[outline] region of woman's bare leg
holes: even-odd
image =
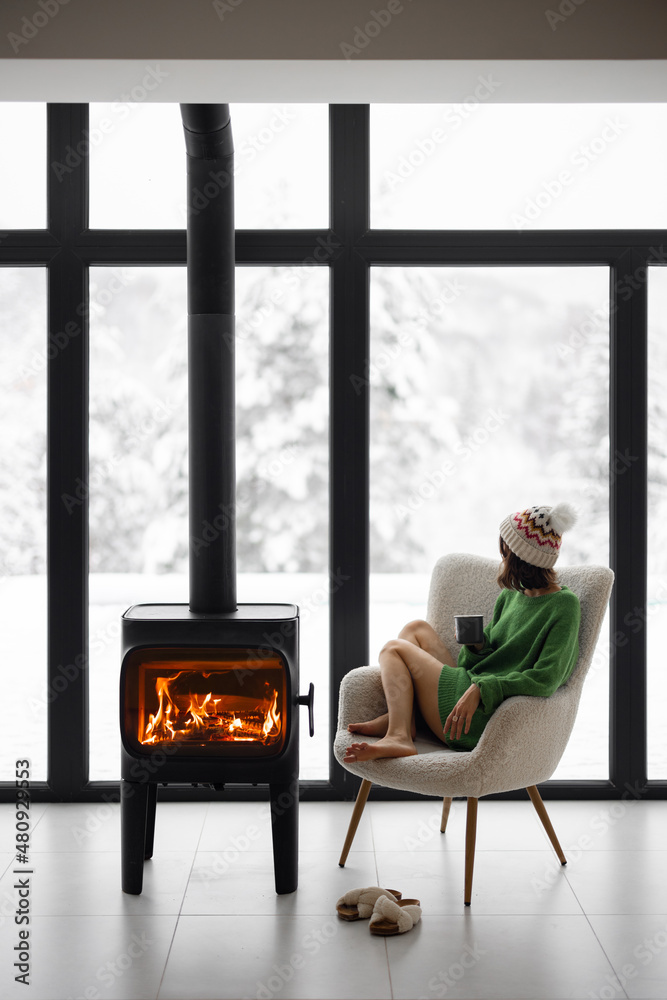
[[[429,653],[443,664],[456,666],[453,656],[449,650],[432,627],[424,620],[415,620],[408,623],[399,634],[399,639],[404,639],[408,641]],[[384,736],[387,732],[389,716],[387,712],[375,719],[361,723],[352,723],[348,725],[348,731],[362,735]],[[416,729],[413,710],[411,729],[412,740],[416,734]]]
[[[374,719],[367,722],[357,723],[350,723],[348,726],[348,731],[362,735],[383,736],[387,734],[389,715],[386,713]],[[416,724],[414,708],[413,706],[411,725],[411,736],[414,741],[416,734]]]
[[[399,634],[399,638],[406,639],[432,655],[442,663],[453,667],[457,666],[456,660],[432,626],[424,620],[415,620],[408,623]]]
[[[386,644],[379,655],[382,681],[388,710],[387,732],[377,743],[371,744],[361,742],[351,744],[346,751],[345,760],[351,762],[387,757],[397,757],[415,755],[416,751],[411,734],[411,727],[415,697],[427,724],[439,738],[443,737],[437,702],[437,687],[443,663],[425,650],[406,639],[399,638]]]

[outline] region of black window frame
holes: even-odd
[[[663,264],[667,230],[479,231],[371,230],[370,225],[370,105],[330,105],[330,226],[324,229],[236,231],[238,265],[299,266],[324,242],[332,251],[318,266],[330,267],[330,567],[347,582],[331,589],[330,732],[336,732],[338,686],[347,670],[369,662],[368,636],[369,516],[369,387],[350,377],[365,372],[370,354],[369,299],[371,266],[608,265],[610,274],[610,456],[628,453],[637,457],[627,475],[610,478],[610,564],[616,575],[610,609],[610,780],[552,780],[543,786],[544,798],[592,799],[642,797],[658,800],[667,797],[667,781],[646,779],[646,632],[622,626],[647,603],[647,267]],[[47,167],[47,229],[9,231],[0,244],[0,265],[48,267],[48,335],[54,335],[74,321],[79,332],[48,363],[47,454],[48,684],[52,687],[68,665],[70,678],[48,705],[48,781],[33,783],[35,801],[108,801],[118,794],[118,782],[88,781],[88,501],[68,512],[60,499],[78,480],[88,481],[89,267],[186,265],[186,230],[90,230],[89,225],[89,174],[86,156],[78,167],[59,178]],[[78,148],[88,132],[88,104],[47,104],[47,164],[62,162],[68,146]],[[360,781],[337,764],[330,752],[330,781],[301,781],[302,800],[350,799]],[[167,801],[219,798],[211,789],[171,786],[160,791]],[[266,798],[266,790],[239,785],[224,790],[227,799]],[[416,798],[410,794],[375,786],[375,798]],[[0,802],[13,799],[13,783],[1,782]],[[522,798],[519,791],[491,798]]]

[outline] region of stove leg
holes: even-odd
[[[147,815],[146,824],[146,832],[144,854],[144,859],[150,859],[153,855],[157,796],[158,783],[149,783],[148,788]]]
[[[296,890],[298,883],[298,831],[299,787],[298,778],[288,782],[270,783],[271,816],[274,862],[275,887],[278,894],[290,893]]]
[[[122,890],[126,893],[138,895],[142,892],[144,855],[146,839],[146,827],[149,787],[147,783],[134,782],[122,780],[121,785],[121,850]]]

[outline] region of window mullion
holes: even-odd
[[[644,789],[646,784],[646,678],[647,522],[647,278],[646,253],[629,247],[612,267],[611,277],[610,512],[610,564],[616,576],[611,598],[610,687],[610,777],[617,789]],[[634,627],[639,615],[643,615],[644,627]]]
[[[47,508],[48,623],[48,689],[49,711],[48,734],[49,784],[60,800],[75,799],[88,781],[88,291],[87,268],[73,247],[77,237],[87,226],[88,198],[88,159],[84,155],[78,165],[65,171],[53,169],[54,164],[65,164],[69,147],[78,149],[88,125],[88,105],[47,105],[48,205],[49,232],[61,245],[49,268],[48,319],[49,352],[48,381]]]
[[[369,271],[367,262],[355,247],[369,227],[369,106],[335,105],[330,106],[331,220],[334,242],[343,248],[331,265],[331,285],[330,488],[330,549],[331,571],[330,605],[331,679],[331,733],[336,733],[340,682],[346,672],[368,662],[369,562],[369,386],[367,377],[370,342],[369,319]],[[332,752],[330,773],[333,786],[341,793],[350,795],[360,782],[334,761]]]

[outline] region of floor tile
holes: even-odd
[[[34,831],[32,839],[32,849],[36,852],[120,851],[120,806],[117,802],[105,803],[50,804],[46,813]],[[206,815],[208,803],[162,803],[158,801],[156,815],[155,840],[155,854],[164,851],[196,851]]]
[[[568,863],[565,874],[585,912],[589,914],[659,914],[665,912],[665,887],[667,883],[667,851],[599,851],[582,851],[579,858]]]
[[[582,914],[582,909],[555,856],[550,851],[481,851],[475,857],[471,906],[476,913],[495,914]],[[425,911],[434,914],[460,914],[465,911],[464,892],[465,853],[452,851],[441,854],[426,852],[376,852],[379,884],[400,889],[404,896],[419,898]]]
[[[271,851],[272,847],[270,808],[268,801],[255,803],[210,803],[198,850],[223,852],[233,847],[239,839],[250,841],[249,850]],[[299,853],[327,850],[341,851],[352,814],[353,804],[345,802],[323,803],[299,803]],[[354,850],[373,851],[370,817],[363,815],[354,840]]]
[[[391,998],[385,940],[371,937],[366,926],[339,920],[336,916],[268,916],[182,916],[179,922],[158,1000],[182,1000],[187,997],[199,1000],[255,998],[290,1000],[345,1000],[355,998]]]
[[[9,957],[18,941],[16,927],[12,922],[0,927],[0,950],[4,959],[0,964],[0,994],[4,1000],[27,998],[31,1000],[63,1000],[67,998],[93,998],[97,1000],[154,1000],[157,994],[176,924],[176,916],[125,915],[110,916],[32,916],[28,942],[31,955],[28,987],[13,979],[23,971],[12,968],[14,959]]]
[[[441,834],[442,800],[424,800],[420,802],[370,802],[364,810],[370,813],[374,847],[379,851],[412,850],[463,850],[465,843],[466,805],[465,799],[455,799],[451,806],[445,834]],[[483,800],[479,803],[477,826],[477,850],[543,850],[549,843],[531,802],[500,802]]]
[[[378,884],[373,852],[351,852],[345,869],[338,866],[338,852],[303,852],[299,858],[299,886],[294,893],[279,895],[275,892],[273,856],[270,852],[249,851],[245,853],[222,852],[198,852],[183,903],[182,914],[312,914],[324,916],[335,914],[335,902],[351,888]]]
[[[351,819],[354,803],[350,802],[333,802],[329,803],[300,803],[300,851],[334,851],[340,856]],[[362,815],[353,842],[355,852],[374,850],[370,816]]]
[[[589,920],[614,969],[614,977],[603,980],[595,991],[599,995],[604,988],[608,992],[611,987],[625,990],[629,998],[640,998],[650,1000],[663,1000],[667,995],[667,910],[661,914],[645,915],[592,915]]]
[[[556,832],[564,848],[569,845],[604,851],[625,850],[663,850],[667,825],[667,801],[643,801],[629,791],[623,800],[595,801],[553,801],[545,803]],[[483,801],[478,809],[481,815]]]
[[[527,916],[523,915],[497,917],[470,913],[463,917],[424,915],[420,924],[405,935],[388,939],[387,951],[394,998],[428,1000],[439,997],[505,1000],[546,1000],[568,998],[589,998],[589,991],[603,982],[606,974],[613,975],[613,970],[585,917],[572,915]]]
[[[235,848],[237,843],[250,843],[244,850],[261,851],[268,851],[272,849],[271,829],[269,805],[268,801],[251,803],[229,802],[210,802],[197,850],[205,852],[222,852]]]
[[[268,803],[158,803],[155,855],[145,866],[144,891],[139,897],[122,894],[118,805],[63,804],[43,804],[31,835],[31,941],[35,956],[30,990],[14,982],[11,961],[0,967],[0,996],[47,1000],[89,996],[191,1000],[220,997],[284,1000],[295,998],[474,998],[480,1000],[575,998],[661,998],[667,995],[667,912],[664,905],[667,853],[663,848],[667,803],[627,800],[620,802],[550,802],[546,805],[569,861],[565,868],[559,864],[530,802],[480,802],[472,906],[463,906],[465,802],[455,799],[445,836],[439,833],[441,801],[369,802],[344,869],[337,865],[353,803],[301,803],[300,812],[299,888],[292,894],[276,896]],[[371,938],[366,921],[342,922],[335,915],[335,901],[349,888],[378,884],[396,888],[421,899],[424,917],[412,932],[389,939]],[[0,954],[12,953],[17,901],[13,855],[14,806],[0,808],[0,827],[8,836],[0,849]],[[143,952],[137,942],[145,932],[152,944]]]
[[[143,891],[141,895],[128,895],[121,891],[121,865],[119,853],[83,852],[79,854],[58,853],[34,855],[31,902],[32,912],[36,915],[178,914],[194,858],[190,853],[165,852],[145,864]],[[0,879],[0,899],[4,891],[11,892],[14,876],[11,869]]]

